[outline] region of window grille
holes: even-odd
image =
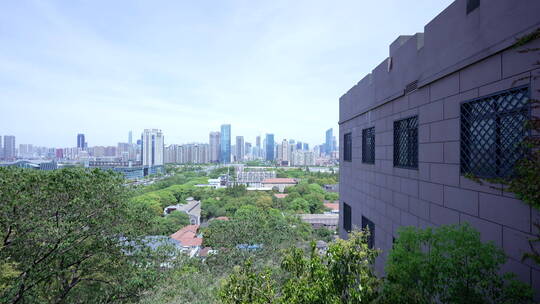
[[[480,0],[467,0],[467,14],[468,14],[476,9],[480,6]]]
[[[373,127],[362,130],[362,161],[363,163],[374,164],[375,162],[375,129],[376,128]]]
[[[350,232],[352,229],[352,212],[351,208],[348,204],[344,203],[343,204],[344,208],[343,219],[343,229],[348,232]]]
[[[418,120],[416,115],[412,117],[400,120],[394,122],[394,166],[397,167],[408,168],[413,169],[418,168]]]
[[[344,161],[352,161],[352,134],[350,133],[348,133],[344,135],[344,156],[343,154]]]
[[[472,174],[479,177],[489,178],[506,177],[512,175],[514,165],[527,151],[521,144],[528,133],[525,124],[530,117],[529,88],[525,86],[503,91],[461,104],[461,136],[460,161],[462,174]]]
[[[368,246],[371,250],[372,249],[374,248],[375,240],[375,224],[367,218],[363,216],[362,217],[362,229],[365,230],[369,230],[370,236],[369,234],[368,241]]]

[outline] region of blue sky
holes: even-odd
[[[400,35],[423,31],[423,26],[450,4],[452,0],[380,0],[376,1],[354,0],[333,1],[305,0],[157,1],[114,0],[33,1],[18,0],[0,2],[0,135],[17,135],[17,142],[56,147],[76,146],[76,133],[84,132],[90,145],[113,145],[127,140],[128,131],[133,129],[135,138],[145,128],[159,128],[163,130],[166,143],[207,142],[209,131],[219,130],[221,123],[232,123],[232,136],[243,135],[251,143],[258,134],[274,133],[277,139],[290,138],[316,144],[324,142],[324,131],[332,126],[337,133],[338,98],[388,56],[388,44]]]

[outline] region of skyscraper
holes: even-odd
[[[257,158],[261,157],[262,156],[261,143],[261,136],[257,136],[256,139],[256,148],[254,149],[253,156]]]
[[[131,145],[132,145],[133,141],[132,143],[132,131],[129,131],[128,136],[128,144]]]
[[[142,135],[142,160],[143,166],[159,166],[164,164],[164,139],[162,131],[158,129],[145,129]]]
[[[220,132],[210,132],[209,137],[210,160],[210,162],[219,162],[220,154]]]
[[[330,156],[335,149],[333,146],[333,129],[331,128],[326,131],[325,151],[325,153]]]
[[[15,140],[15,136],[8,135],[4,135],[4,159],[10,161],[15,160],[16,156]]]
[[[268,161],[273,161],[274,159],[274,134],[266,134],[266,158],[264,158]]]
[[[4,151],[2,143],[2,137],[0,134],[0,160],[2,160],[4,155]]]
[[[81,133],[77,135],[77,148],[80,148],[81,150],[85,150],[85,135]]]
[[[221,125],[221,135],[220,156],[220,162],[223,163],[230,163],[231,157],[231,125],[229,124],[225,124]]]
[[[244,141],[244,137],[242,136],[236,136],[236,159],[238,162],[242,162],[244,160],[245,150]]]

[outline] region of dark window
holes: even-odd
[[[530,118],[529,87],[519,87],[514,89],[504,91],[470,101],[461,105],[461,148],[460,159],[462,174],[472,174],[476,176],[486,178],[507,177],[511,175],[516,161],[523,157],[526,151],[521,144],[528,133],[525,123]]]
[[[344,161],[352,161],[352,134],[350,133],[348,133],[344,135],[344,156],[343,154]]]
[[[480,0],[467,0],[467,14],[468,14],[479,7],[480,3]]]
[[[375,227],[374,223],[367,218],[363,216],[362,217],[362,229],[365,230],[369,230],[368,245],[368,247],[372,249],[374,248],[375,236]]]
[[[348,204],[344,203],[343,204],[344,208],[343,219],[343,229],[348,232],[350,232],[352,229],[352,213],[351,208]]]
[[[418,120],[416,116],[394,122],[394,166],[397,167],[410,168],[414,169],[418,167]]]
[[[367,129],[362,130],[362,162],[365,163],[374,164],[375,162],[375,129],[376,128],[372,127]]]

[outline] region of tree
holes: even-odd
[[[340,240],[330,245],[328,252],[320,256],[313,242],[310,251],[306,254],[302,249],[294,247],[287,250],[282,260],[280,270],[264,268],[261,272],[253,267],[251,261],[236,269],[222,285],[220,292],[220,299],[225,303],[270,303],[305,304],[318,303],[322,304],[331,303],[370,303],[377,295],[379,280],[373,273],[371,265],[377,255],[377,251],[369,249],[366,240],[367,234],[360,232],[354,232],[348,240]],[[272,279],[279,274],[285,279],[279,280]]]
[[[1,291],[0,302],[5,303],[84,303],[119,301],[135,297],[142,288],[149,285],[155,275],[154,260],[142,250],[133,251],[139,235],[135,227],[144,227],[146,217],[132,217],[127,202],[126,189],[120,176],[112,171],[76,169],[63,169],[51,171],[32,170],[16,168],[0,168],[0,261],[9,261],[7,273],[15,271],[18,275]]]
[[[523,303],[530,303],[532,299],[532,292],[528,286],[516,280],[512,274],[499,275],[500,267],[506,260],[504,253],[492,243],[482,243],[478,232],[473,229],[468,225],[456,226],[440,226],[435,229],[428,228],[423,230],[412,227],[407,227],[400,229],[398,238],[387,260],[386,269],[387,275],[379,302],[384,303]]]

